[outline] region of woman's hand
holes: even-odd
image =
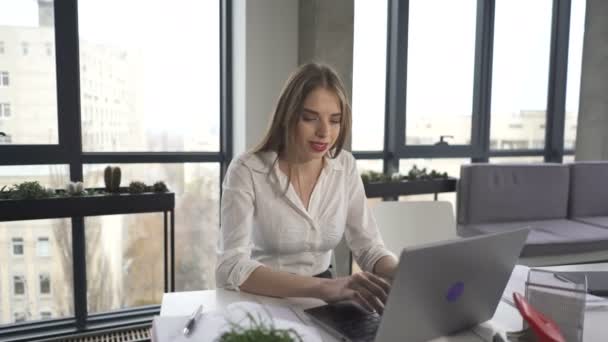
[[[369,272],[360,272],[347,277],[342,277],[334,279],[329,279],[322,282],[320,286],[320,298],[329,303],[347,300],[352,300],[359,304],[366,309],[370,311],[376,311],[381,314],[383,311],[390,289],[390,284],[383,279]]]

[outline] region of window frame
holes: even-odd
[[[54,2],[55,37],[54,56],[56,65],[57,99],[57,112],[62,114],[58,119],[58,144],[38,145],[0,145],[0,166],[61,164],[69,165],[70,181],[83,181],[83,164],[130,163],[134,164],[157,163],[206,163],[219,164],[220,172],[219,181],[220,187],[233,154],[232,115],[232,0],[215,0],[219,2],[220,64],[220,110],[219,151],[215,152],[83,152],[82,147],[81,124],[80,89],[80,76],[78,22],[78,0],[62,0]],[[160,305],[154,305],[118,310],[107,313],[91,314],[87,313],[87,285],[86,276],[84,222],[84,218],[72,217],[71,222],[73,259],[74,317],[54,318],[44,322],[28,322],[0,327],[0,339],[9,338],[26,339],[30,337],[40,338],[91,331],[102,325],[107,328],[122,326],[135,322],[139,324],[149,324],[154,316],[160,313]]]
[[[414,158],[470,158],[471,162],[488,162],[490,157],[542,156],[545,162],[562,162],[564,155],[574,155],[574,149],[564,149],[564,131],[566,86],[571,5],[571,0],[553,0],[551,26],[551,38],[549,64],[549,75],[547,99],[546,126],[544,130],[545,141],[543,148],[504,150],[490,149],[491,94],[495,8],[496,0],[477,0],[472,120],[470,145],[405,145],[405,135],[407,122],[406,103],[409,0],[389,0],[388,13],[386,83],[386,103],[384,137],[385,137],[383,151],[352,151],[357,159],[382,159],[384,163],[383,172],[388,175],[399,171],[399,160]]]

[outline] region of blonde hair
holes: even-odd
[[[300,66],[289,78],[281,92],[273,114],[272,119],[263,139],[254,150],[254,152],[273,151],[279,155],[283,154],[288,166],[288,179],[291,180],[291,173],[292,167],[297,161],[295,134],[305,100],[310,93],[319,88],[333,92],[339,98],[341,113],[340,131],[335,143],[328,152],[328,157],[335,158],[341,153],[350,130],[352,117],[351,109],[342,80],[330,66],[318,63],[309,63]]]

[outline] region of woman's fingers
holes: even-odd
[[[365,272],[367,276],[368,274],[369,279],[382,288],[385,292],[387,294],[390,292],[391,284],[381,277],[369,272]]]
[[[372,312],[375,310],[374,307],[360,292],[353,290],[352,295],[352,300],[353,300],[359,304],[366,310],[370,312]]]
[[[360,285],[354,285],[356,291],[371,305],[373,310],[370,311],[377,311],[378,313],[382,313],[384,308],[384,304],[377,296],[372,293],[366,288]]]
[[[367,273],[358,273],[353,276],[354,283],[361,287],[365,288],[368,291],[374,296],[378,298],[383,304],[387,301],[388,293],[382,285],[371,277],[376,277],[372,274]]]

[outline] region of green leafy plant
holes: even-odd
[[[152,189],[153,187],[153,191],[159,193],[164,193],[169,191],[168,188],[164,182],[160,181],[159,181],[155,183],[154,182]]]
[[[414,166],[408,171],[407,175],[396,173],[390,176],[384,174],[379,172],[371,171],[364,171],[361,175],[363,183],[374,183],[379,182],[383,183],[392,182],[398,182],[406,180],[421,180],[442,179],[446,179],[449,177],[447,172],[441,173],[434,170],[428,172],[426,168],[419,169],[416,165],[412,165]]]
[[[5,184],[0,190],[0,199],[9,199],[10,197],[10,189],[7,190],[7,186]]]
[[[248,328],[238,323],[233,322],[229,322],[231,330],[222,334],[219,338],[217,342],[255,342],[259,341],[270,342],[303,342],[303,340],[299,334],[293,329],[277,329],[272,322],[268,323],[265,323],[261,316],[255,317],[250,313],[246,313],[246,317],[251,324]]]
[[[130,183],[128,189],[129,193],[133,194],[137,194],[141,193],[146,192],[147,188],[146,184],[142,182],[138,181],[134,181]]]
[[[6,186],[3,187],[1,192],[3,196],[0,198],[17,200],[24,199],[40,199],[47,198],[55,196],[55,192],[53,190],[44,188],[38,181],[33,181],[31,182],[25,182],[18,184],[13,185],[13,187],[7,191],[5,191]]]

